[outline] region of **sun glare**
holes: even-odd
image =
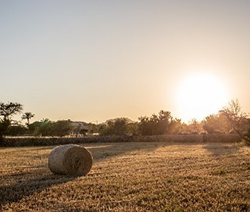
[[[221,108],[227,104],[228,100],[228,93],[226,87],[220,79],[208,74],[195,74],[188,77],[181,81],[181,83],[178,89],[176,94],[178,113],[180,114],[180,118],[185,122],[189,121],[194,118],[200,121],[201,120],[210,114],[217,113]]]

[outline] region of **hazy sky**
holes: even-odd
[[[244,0],[174,0],[170,1],[146,0],[103,1],[46,0],[40,1],[28,0],[0,0],[0,101],[5,102],[12,101],[22,103],[25,111],[30,111],[36,114],[36,121],[46,117],[52,120],[65,119],[88,121],[103,121],[110,118],[121,117],[127,117],[137,121],[138,116],[150,115],[158,112],[162,109],[171,111],[173,116],[181,118],[181,113],[177,110],[176,91],[185,78],[197,72],[206,72],[220,79],[229,92],[229,99],[238,98],[245,111],[250,113],[250,0]]]

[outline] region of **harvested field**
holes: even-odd
[[[79,177],[70,177],[51,174],[47,166],[48,156],[54,146],[38,147],[0,148],[0,211],[250,211],[250,148],[239,144],[217,143],[175,143],[151,142],[141,143],[112,143],[84,144],[86,148],[92,152],[94,159],[94,163],[91,170],[87,176]]]

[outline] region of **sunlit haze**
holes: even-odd
[[[250,81],[250,0],[211,0],[207,1],[193,0],[187,1],[171,0],[154,1],[150,0],[127,1],[75,1],[55,0],[51,1],[11,0],[0,0],[0,73],[1,79],[0,102],[18,102],[24,105],[24,112],[33,112],[35,116],[32,121],[47,118],[54,120],[67,119],[99,123],[111,118],[124,117],[136,120],[141,116],[149,116],[162,110],[171,111],[172,115],[185,121],[195,118],[199,120],[209,114],[217,111],[231,99],[238,99],[244,111],[250,112],[250,102],[249,97]]]
[[[228,90],[221,79],[215,77],[211,75],[204,73],[200,72],[189,76],[180,81],[179,87],[176,93],[176,108],[183,120],[187,122],[194,118],[200,121],[208,115],[217,113],[224,106],[228,104],[229,100]]]

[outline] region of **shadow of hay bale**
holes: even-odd
[[[13,184],[12,185],[0,186],[0,208],[6,204],[19,201],[20,200],[24,197],[27,196],[31,195],[36,192],[39,192],[54,185],[62,184],[75,179],[77,177],[73,177],[65,176],[64,177],[57,175],[52,174],[50,175],[42,176],[32,179],[28,179],[24,181]]]

